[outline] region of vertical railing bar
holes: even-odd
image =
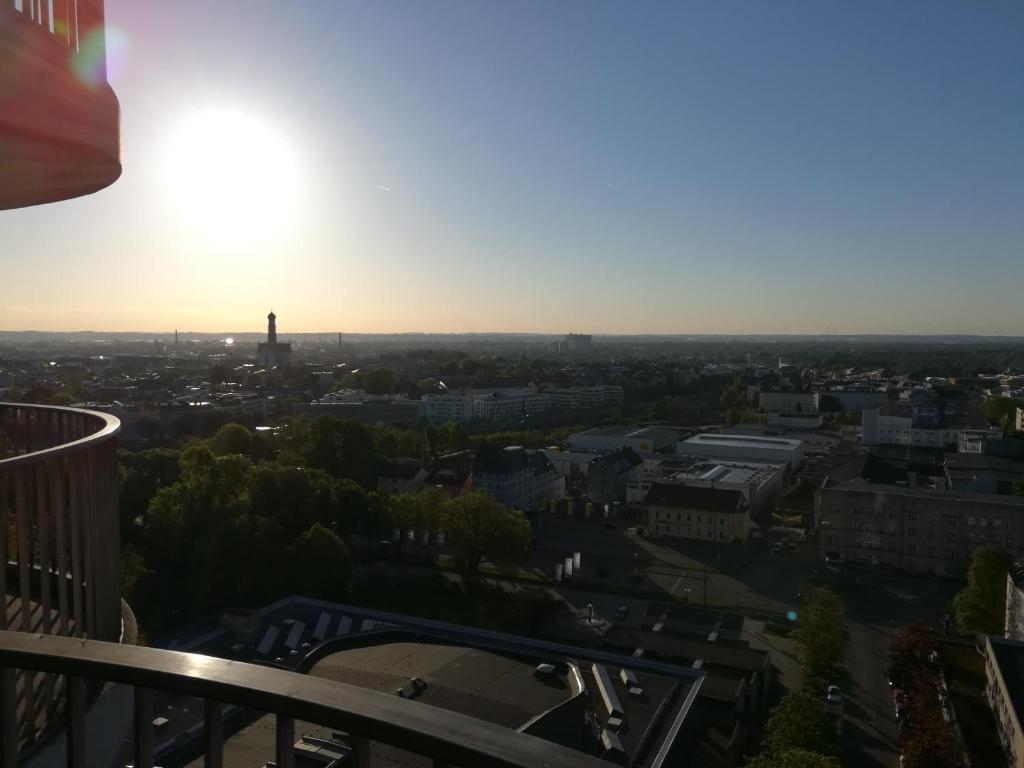
[[[84,454],[83,500],[85,504],[81,520],[83,535],[85,619],[87,636],[92,639],[102,639],[97,632],[96,609],[97,594],[96,593],[95,530],[96,497],[95,470],[92,450],[87,450]]]
[[[68,768],[85,768],[85,684],[83,678],[66,676],[65,680],[67,733],[67,762]]]
[[[134,693],[134,742],[135,768],[153,768],[153,749],[154,745],[153,732],[153,695],[151,690],[135,686]]]
[[[37,518],[37,541],[39,560],[40,600],[42,607],[42,629],[44,634],[52,634],[52,625],[51,614],[52,602],[50,590],[50,572],[51,566],[50,559],[49,530],[50,504],[52,500],[49,496],[49,484],[47,480],[47,467],[41,463],[36,466],[36,484],[35,503]]]
[[[277,768],[294,768],[295,764],[294,758],[295,726],[293,718],[278,714],[276,718],[276,727],[275,740],[276,744],[275,757]]]
[[[223,768],[223,708],[220,702],[204,700],[204,742],[205,768]]]
[[[81,637],[85,635],[83,599],[83,587],[84,575],[82,571],[81,539],[82,513],[81,495],[82,489],[82,461],[80,453],[69,457],[69,477],[70,481],[69,510],[71,544],[73,611],[75,630],[74,635]]]
[[[364,737],[350,735],[354,764],[354,768],[370,768],[370,753],[371,741]]]
[[[15,504],[18,548],[17,552],[22,621],[21,631],[31,632],[30,565],[31,554],[26,506],[26,471],[22,469],[15,472]]]
[[[14,669],[2,668],[0,672],[0,762],[4,766],[17,766],[18,757],[17,711],[16,690],[16,673]]]
[[[0,630],[8,630],[7,615],[7,579],[6,575],[8,559],[9,505],[9,474],[5,472],[0,472],[0,602]]]
[[[55,558],[58,598],[59,629],[58,634],[67,635],[69,621],[68,611],[67,576],[66,527],[65,483],[67,463],[64,458],[56,460],[54,473],[51,479],[51,497],[54,514],[56,558]]]

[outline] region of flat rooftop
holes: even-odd
[[[687,446],[705,446],[741,447],[767,449],[783,449],[791,451],[797,450],[802,445],[800,440],[752,435],[716,434],[700,434],[683,441],[679,446],[680,452],[685,452]]]

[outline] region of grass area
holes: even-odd
[[[942,647],[941,662],[948,683],[951,701],[956,714],[965,743],[973,765],[988,768],[1004,768],[1007,764],[1001,748],[995,721],[985,696],[986,677],[983,658],[972,645],[944,643]]]

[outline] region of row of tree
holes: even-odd
[[[890,679],[895,689],[902,689],[905,693],[906,712],[903,716],[906,724],[901,744],[904,764],[907,768],[963,768],[963,759],[951,724],[944,715],[942,699],[940,695],[940,646],[932,631],[918,623],[903,628],[896,634],[890,649]]]
[[[841,599],[826,587],[816,587],[803,600],[792,635],[798,655],[804,669],[803,689],[791,691],[771,712],[762,743],[762,752],[746,763],[751,768],[840,768],[838,732],[833,718],[826,709],[825,696],[827,686],[839,678],[849,634],[845,624],[845,608]]]

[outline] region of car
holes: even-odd
[[[629,607],[625,605],[620,605],[616,610],[615,614],[617,619],[621,621],[621,620],[625,619],[629,612]]]
[[[838,686],[833,684],[828,686],[826,694],[826,699],[829,704],[836,706],[841,706],[843,701],[840,689]]]

